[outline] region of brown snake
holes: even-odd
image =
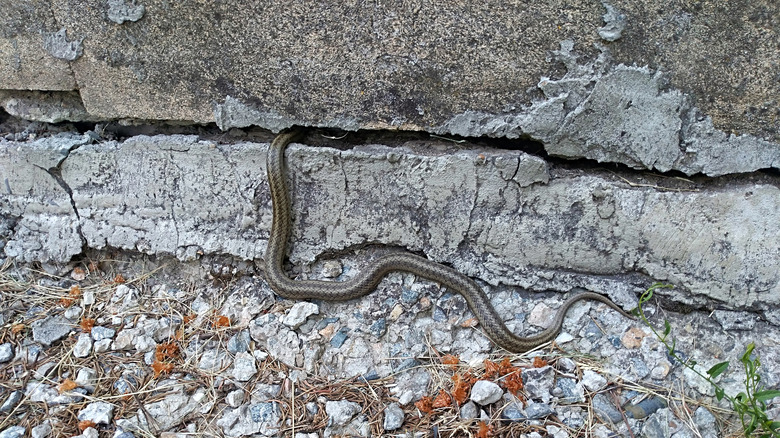
[[[517,336],[508,329],[482,289],[470,278],[451,268],[411,253],[403,252],[387,254],[372,261],[363,271],[347,281],[340,282],[313,280],[292,280],[285,273],[283,267],[288,240],[291,234],[291,202],[285,178],[285,148],[299,133],[292,131],[279,134],[270,145],[267,157],[267,172],[273,207],[273,217],[270,235],[265,256],[265,271],[267,282],[275,293],[284,298],[296,300],[315,299],[330,301],[342,301],[357,298],[371,293],[386,274],[395,271],[407,272],[440,284],[450,290],[458,292],[464,297],[487,335],[498,345],[511,352],[524,352],[555,338],[561,329],[565,314],[570,307],[579,300],[590,299],[602,302],[629,318],[634,318],[606,297],[592,292],[579,293],[566,300],[556,314],[552,325],[540,333],[526,337]]]

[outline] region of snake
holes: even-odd
[[[337,281],[302,279],[292,279],[285,273],[284,266],[288,243],[292,230],[292,205],[286,182],[285,150],[301,133],[298,129],[279,133],[270,144],[267,155],[266,168],[272,206],[272,223],[264,257],[266,282],[276,294],[286,299],[297,300],[345,301],[358,298],[372,293],[383,278],[390,272],[404,272],[438,283],[447,289],[458,293],[464,298],[486,335],[496,344],[509,352],[518,353],[526,352],[555,339],[561,330],[566,312],[576,302],[587,299],[602,302],[628,318],[635,319],[607,297],[591,291],[584,291],[571,296],[560,306],[550,326],[537,334],[523,337],[516,335],[507,327],[483,290],[474,280],[455,269],[410,252],[391,252],[374,259],[361,271],[347,280]]]

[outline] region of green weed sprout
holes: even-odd
[[[708,382],[714,389],[716,398],[719,402],[725,398],[740,419],[745,437],[756,436],[763,438],[780,438],[780,422],[769,419],[766,413],[766,403],[772,399],[780,396],[780,390],[768,390],[761,385],[758,370],[761,365],[758,356],[753,354],[755,347],[753,342],[749,343],[740,359],[746,373],[745,390],[734,396],[727,394],[723,388],[715,382],[715,379],[726,371],[729,365],[728,361],[722,362],[713,366],[704,374],[695,367],[697,363],[694,359],[684,359],[679,356],[676,350],[676,340],[670,337],[672,328],[668,320],[664,320],[663,332],[659,332],[657,328],[649,321],[644,312],[643,307],[644,303],[651,299],[655,290],[661,288],[673,288],[673,285],[656,283],[644,292],[640,298],[638,306],[633,312],[653,333],[666,348],[670,356]]]

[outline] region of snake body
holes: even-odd
[[[291,202],[285,178],[285,148],[299,134],[294,131],[279,134],[271,143],[267,156],[267,172],[273,208],[272,226],[265,256],[265,272],[267,282],[275,293],[284,298],[295,300],[316,299],[331,301],[344,301],[364,296],[372,292],[386,274],[395,271],[407,272],[438,283],[452,291],[456,291],[464,297],[488,337],[498,345],[511,352],[524,352],[554,339],[561,330],[565,313],[577,301],[588,299],[600,301],[628,317],[633,318],[606,297],[592,292],[582,292],[567,299],[559,309],[551,326],[537,334],[525,337],[517,336],[508,329],[482,289],[470,278],[451,268],[411,253],[403,252],[387,254],[374,260],[360,273],[346,281],[294,280],[288,277],[283,268],[287,245],[291,232]]]

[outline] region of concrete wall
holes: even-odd
[[[275,132],[292,125],[348,130],[383,130],[374,145],[347,151],[300,146],[292,150],[299,224],[293,262],[307,263],[325,250],[350,248],[367,241],[409,247],[488,282],[503,282],[537,290],[566,290],[573,286],[634,291],[657,279],[681,285],[680,299],[697,303],[704,296],[738,307],[776,305],[780,300],[780,195],[778,191],[780,160],[780,6],[771,1],[700,2],[671,6],[662,1],[560,2],[312,2],[207,2],[51,0],[0,4],[0,102],[6,113],[0,146],[2,236],[5,254],[26,260],[65,261],[89,248],[114,247],[190,259],[204,253],[224,253],[251,259],[261,257],[270,221],[263,166],[267,135],[242,137],[249,126]],[[398,142],[392,130],[473,138],[457,148],[445,140]],[[161,135],[136,137],[83,134],[85,125],[66,125],[71,121]],[[169,135],[173,123],[183,132],[211,124],[231,134],[223,137]],[[60,125],[25,125],[20,119]]]

